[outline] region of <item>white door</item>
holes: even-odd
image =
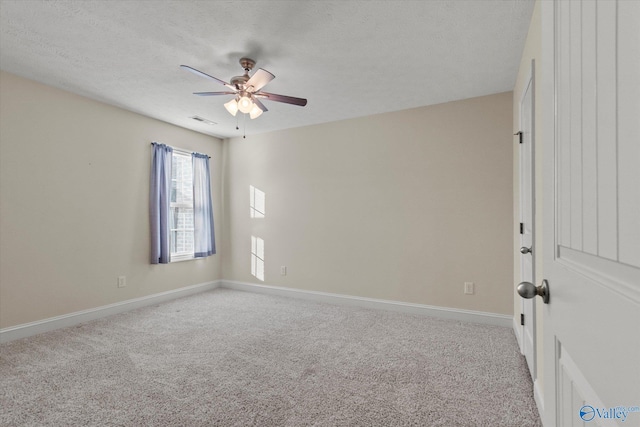
[[[519,145],[520,189],[520,260],[521,282],[535,282],[534,273],[534,266],[535,248],[533,248],[534,236],[534,168],[533,164],[534,122],[533,87],[534,63],[532,60],[531,72],[520,102],[520,141]],[[523,316],[521,320],[522,352],[526,359],[532,379],[536,380],[535,363],[535,299],[526,299],[522,298],[521,312]]]
[[[542,75],[537,84],[543,84],[543,134],[537,141],[544,144],[543,209],[543,272],[550,286],[550,302],[543,307],[544,360],[543,409],[546,426],[640,425],[640,358],[640,189],[640,1],[584,0],[542,2]]]

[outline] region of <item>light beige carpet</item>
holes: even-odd
[[[388,312],[315,303],[306,301],[221,289],[0,345],[0,426],[499,426],[541,426],[532,395],[532,384],[511,329]]]

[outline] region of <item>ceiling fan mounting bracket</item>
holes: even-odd
[[[255,65],[256,62],[252,59],[244,57],[239,60],[239,62],[243,69],[247,72],[252,70]]]

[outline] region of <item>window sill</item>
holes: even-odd
[[[192,255],[177,255],[179,256],[175,256],[171,257],[170,262],[171,263],[187,261],[195,260],[199,258],[196,258]]]

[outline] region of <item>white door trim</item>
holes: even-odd
[[[530,240],[520,233],[520,247],[528,245],[532,248],[532,253],[520,256],[520,281],[530,281],[536,284],[536,257],[537,251],[535,247],[536,224],[535,181],[535,77],[535,60],[532,59],[528,76],[526,80],[525,88],[521,93],[519,105],[519,126],[521,134],[520,138],[523,143],[519,144],[519,196],[520,222],[524,224],[524,234],[528,228],[530,232]],[[519,331],[519,342],[522,354],[526,357],[530,369],[530,373],[533,380],[537,378],[536,308],[536,299],[523,299],[521,301],[521,312],[524,316],[525,325],[521,325]],[[525,195],[523,189],[523,183],[527,173],[530,186],[529,203],[528,207],[530,218],[526,219],[526,212]],[[529,94],[529,109],[523,108]],[[530,261],[530,271],[525,272],[525,264]],[[529,154],[525,153],[525,144],[528,144]],[[528,130],[525,122],[528,118]],[[529,261],[526,257],[531,257]],[[528,113],[529,117],[524,116]]]

